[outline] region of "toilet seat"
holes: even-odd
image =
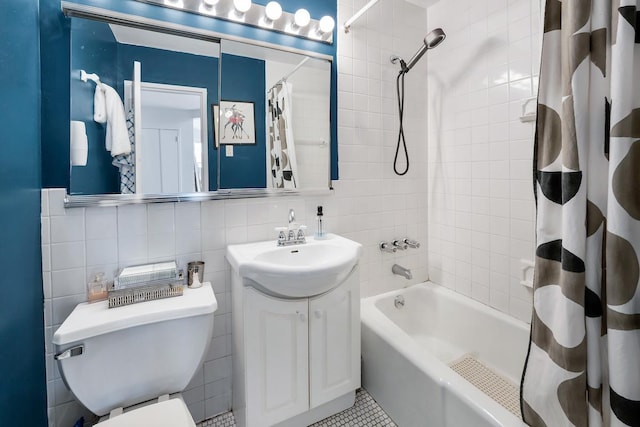
[[[197,427],[185,403],[180,398],[167,400],[142,407],[111,418],[95,425],[101,427]]]

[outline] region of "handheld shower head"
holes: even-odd
[[[445,38],[446,36],[444,32],[441,28],[437,28],[427,34],[424,39],[422,44],[419,49],[407,63],[401,62],[402,69],[402,73],[406,73],[411,70],[422,57],[426,52],[427,50],[432,49],[439,45]]]

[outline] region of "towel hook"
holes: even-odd
[[[94,73],[90,74],[89,74],[84,70],[80,70],[80,79],[84,82],[88,82],[86,81],[91,80],[95,83],[98,84],[100,83],[100,79],[98,75]]]

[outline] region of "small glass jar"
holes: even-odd
[[[94,281],[88,283],[87,288],[87,299],[89,303],[91,303],[106,300],[108,297],[108,293],[107,282],[104,278],[104,273],[100,272],[95,275]]]

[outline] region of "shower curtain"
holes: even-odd
[[[119,169],[120,185],[120,194],[134,194],[136,189],[135,182],[135,143],[134,120],[134,114],[133,110],[129,110],[126,117],[126,122],[128,134],[131,146],[131,151],[126,154],[120,154],[113,157],[112,164]]]
[[[640,0],[546,0],[534,167],[537,204],[537,243],[530,347],[522,383],[522,409],[524,421],[533,426],[640,426],[640,162]]]
[[[270,188],[296,189],[299,185],[298,180],[297,165],[294,140],[292,128],[292,117],[291,84],[284,81],[275,85],[268,93],[269,127],[268,157],[270,161]]]

